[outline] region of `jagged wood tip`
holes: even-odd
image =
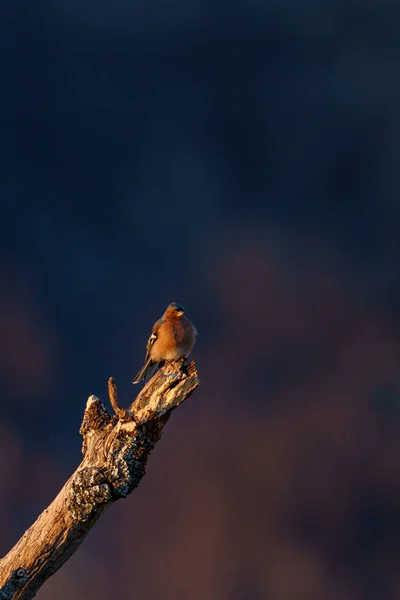
[[[129,420],[130,416],[127,410],[120,407],[119,403],[118,398],[117,386],[113,377],[110,377],[108,381],[108,390],[110,402],[115,413],[121,421]]]

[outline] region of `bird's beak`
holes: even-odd
[[[180,317],[182,317],[184,315],[184,311],[181,310],[177,312],[177,316]]]

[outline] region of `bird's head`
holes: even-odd
[[[184,308],[179,304],[175,302],[171,303],[171,305],[170,303],[165,312],[165,315],[171,317],[181,318],[184,314]]]

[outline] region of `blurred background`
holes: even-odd
[[[400,4],[389,0],[262,1],[188,0],[161,1],[23,0],[1,4],[2,83],[0,95],[2,232],[0,239],[0,450],[0,555],[4,555],[54,496],[79,463],[81,448],[79,429],[87,397],[94,393],[107,402],[107,378],[114,375],[125,407],[138,391],[130,382],[142,364],[149,329],[170,301],[181,302],[200,332],[194,354],[203,383],[187,404],[174,414],[152,456],[140,487],[101,519],[77,553],[38,593],[38,599],[248,600],[392,600],[400,598],[400,199]]]

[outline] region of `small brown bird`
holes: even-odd
[[[153,365],[158,364],[164,361],[172,361],[189,355],[194,345],[196,339],[197,331],[191,322],[186,317],[182,306],[174,302],[169,305],[163,315],[154,325],[150,336],[146,346],[145,364],[134,379],[132,383],[137,383],[146,379],[147,374]]]

